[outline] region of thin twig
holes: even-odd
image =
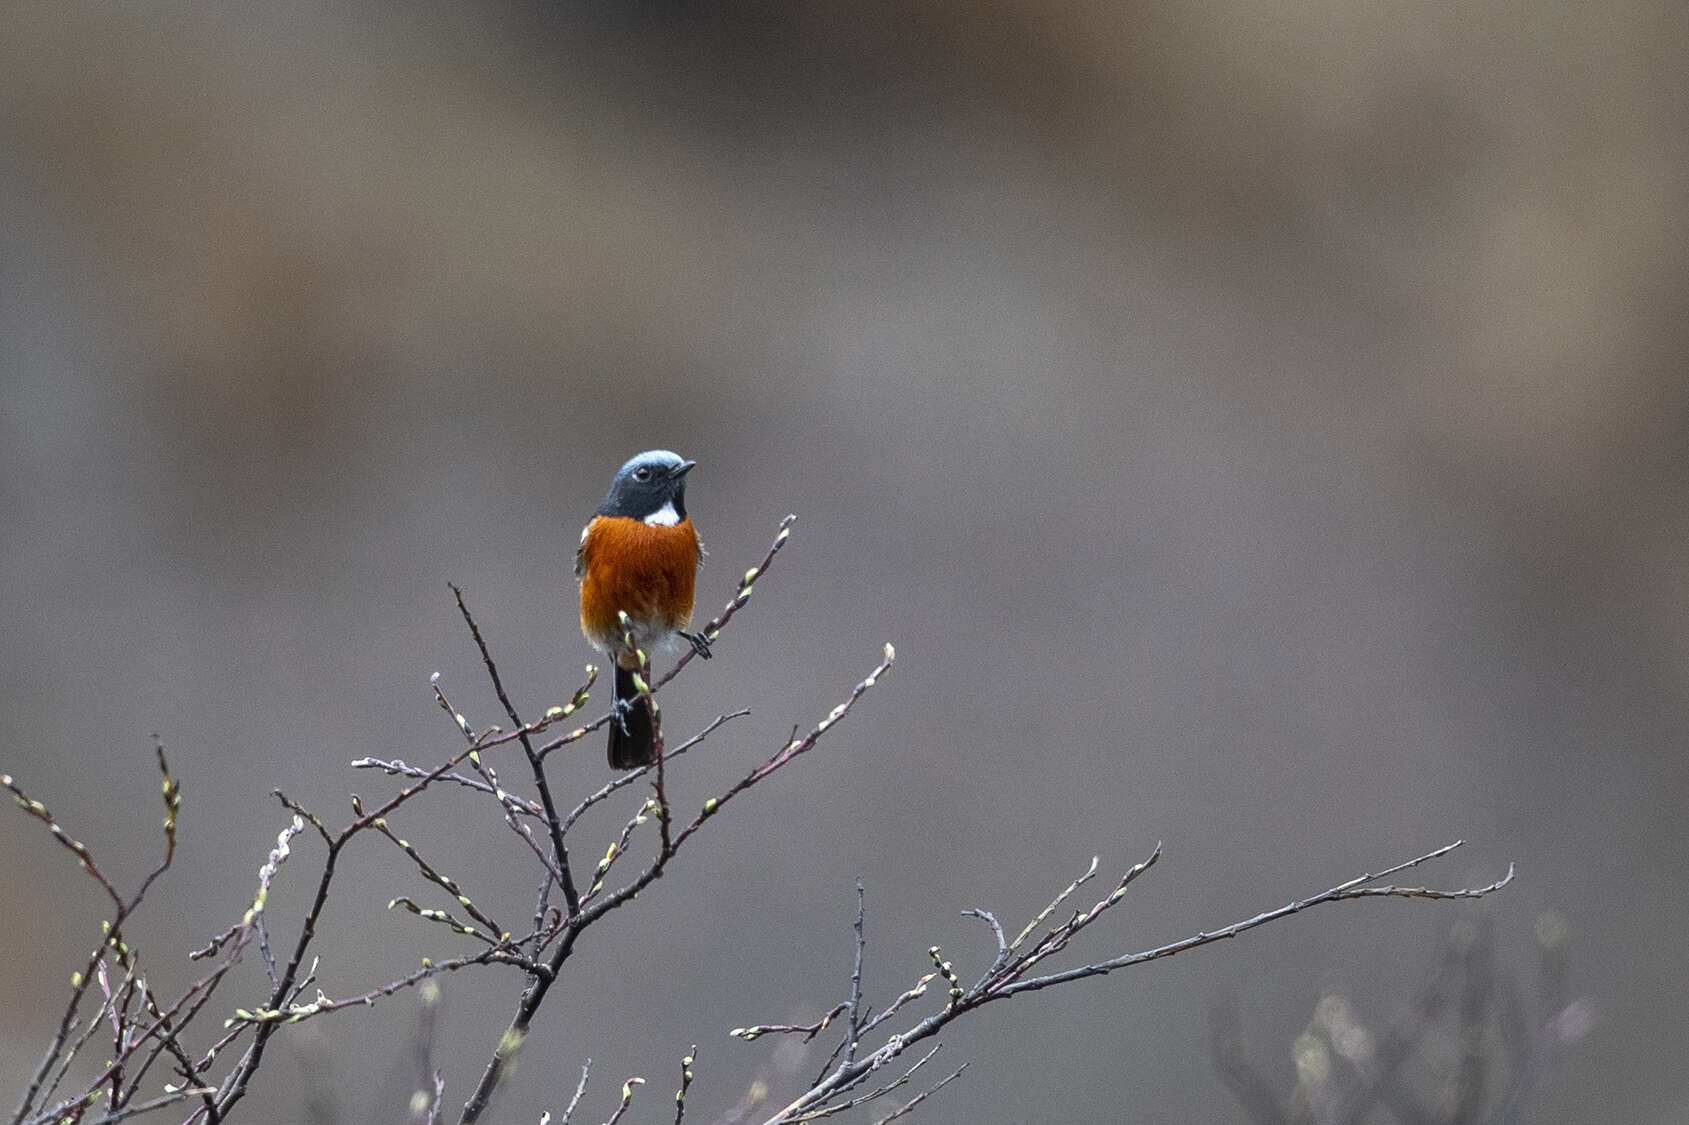
[[[559,1125],[568,1125],[571,1117],[583,1096],[588,1082],[591,1063],[590,1057],[583,1064],[579,1081],[576,1088],[559,1121]]]
[[[624,1083],[620,1102],[616,1109],[603,1125],[616,1125],[625,1113],[631,1104],[633,1087],[645,1084],[645,1079],[640,1077],[631,1077]]]
[[[942,1044],[937,1044],[918,1060],[904,1074],[893,1081],[856,1098],[807,1113],[796,1120],[804,1122],[817,1120],[836,1115],[878,1099],[907,1084],[913,1076],[942,1049]]]
[[[425,960],[422,967],[398,979],[355,996],[332,1000],[319,992],[318,999],[307,1005],[284,1005],[277,1008],[237,1009],[230,1020],[263,1025],[282,1023],[296,1023],[309,1018],[354,1007],[370,1007],[378,1000],[415,985],[426,979],[472,966],[499,963],[515,965],[533,973],[545,973],[545,966],[533,962],[516,951],[513,944],[485,949],[479,953],[440,961]]]
[[[372,757],[366,757],[352,760],[350,767],[358,769],[377,769],[390,775],[417,778],[425,776],[429,771],[409,764],[402,759],[385,760]],[[483,780],[458,773],[444,775],[440,780],[446,781],[493,796],[499,796],[496,787]],[[543,816],[543,811],[536,802],[507,792],[504,797],[515,804],[523,815],[533,817]]]
[[[731,619],[748,601],[755,582],[761,578],[790,537],[790,530],[796,519],[796,515],[788,514],[779,523],[777,534],[763,559],[742,576],[736,593],[720,614],[703,627],[700,632],[709,642],[714,642]],[[696,654],[696,649],[688,647],[679,657],[674,667],[654,684],[652,690],[658,690],[673,679],[689,664]]]
[[[1306,909],[1327,903],[1367,897],[1417,898],[1447,900],[1473,899],[1486,896],[1505,887],[1514,878],[1514,868],[1511,864],[1503,877],[1483,887],[1448,890],[1436,890],[1420,887],[1359,887],[1358,882],[1378,879],[1444,853],[1456,844],[1374,875],[1361,877],[1317,895],[1290,903],[1214,931],[1203,932],[1159,947],[1040,977],[1016,982],[995,990],[994,995],[1009,996],[1091,976],[1102,975],[1115,970],[1177,954],[1193,948],[1224,940]]]
[[[550,878],[542,885],[548,889],[551,881],[562,882],[563,876],[553,856],[547,855],[534,839],[531,826],[523,820],[523,816],[543,816],[543,809],[533,802],[509,792],[500,782],[495,769],[478,751],[469,754],[469,763],[482,780],[469,787],[490,793],[499,801],[506,824],[534,854]],[[440,674],[435,672],[429,679],[438,704],[452,716],[460,731],[473,746],[477,741],[466,718],[450,704],[439,682]],[[461,591],[458,604],[462,606]],[[389,766],[388,772],[397,772]]]
[[[674,1125],[683,1125],[687,1093],[695,1077],[692,1068],[696,1060],[697,1046],[693,1044],[681,1061],[681,1084],[675,1096],[676,1110]]]
[[[444,1084],[440,1070],[434,1070],[432,1076],[433,1095],[422,1125],[438,1125],[444,1094]]]
[[[588,809],[602,801],[615,792],[642,778],[653,769],[655,765],[646,765],[621,774],[584,799],[562,819],[562,828],[565,833]],[[726,714],[719,715],[697,734],[683,743],[665,752],[669,760],[677,759],[702,742],[713,732],[731,720],[749,715],[749,709],[740,709]]]
[[[861,1006],[862,971],[865,948],[865,892],[863,880],[859,875],[856,884],[858,907],[854,926],[855,940],[855,949],[849,1001],[846,1034],[845,1059],[847,1063],[854,1061],[862,1023]]]
[[[874,1125],[884,1125],[911,1112],[922,1102],[959,1077],[967,1068],[969,1064],[965,1062],[956,1070],[929,1089],[921,1093],[890,1114],[878,1120]]]
[[[805,1042],[810,1041],[831,1025],[833,1020],[848,1010],[848,1002],[840,1002],[814,1023],[803,1025],[781,1024],[768,1024],[739,1027],[730,1030],[729,1036],[750,1042],[766,1034],[802,1034]]]
[[[579,912],[580,905],[558,816],[541,756],[534,746],[506,692],[494,661],[459,587],[454,584],[451,588],[462,616],[471,631],[497,695],[512,723],[517,725],[519,739],[531,768],[534,782],[544,813],[544,820],[551,838],[553,862],[570,916]],[[558,717],[566,717],[584,702],[597,674],[597,669],[589,666],[587,681]]]

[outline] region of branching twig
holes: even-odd
[[[512,943],[483,950],[479,953],[440,961],[425,960],[422,967],[398,979],[355,996],[334,1000],[319,992],[317,1000],[305,1005],[289,1004],[274,1008],[236,1009],[228,1023],[243,1022],[266,1026],[282,1023],[296,1023],[312,1017],[353,1007],[369,1007],[378,1000],[415,985],[426,979],[472,966],[500,963],[514,965],[535,973],[545,973],[545,967],[521,955]]]
[[[547,963],[554,977],[572,952],[579,934],[610,912],[628,902],[660,875],[666,863],[694,833],[731,798],[744,792],[814,746],[822,734],[846,714],[889,668],[894,655],[888,644],[885,658],[854,691],[803,739],[793,739],[723,795],[706,801],[701,811],[630,883],[583,906],[580,912],[567,919],[558,944]],[[539,979],[524,992],[513,1019],[499,1043],[459,1121],[459,1125],[471,1125],[484,1113],[492,1094],[526,1038],[533,1015],[549,989],[550,979]]]
[[[499,802],[507,825],[535,855],[549,876],[541,891],[549,890],[552,881],[561,885],[565,877],[554,855],[548,855],[534,839],[531,827],[522,817],[543,816],[543,808],[534,802],[513,794],[503,787],[494,768],[477,750],[469,755],[470,766],[482,780],[475,782],[456,774],[449,777],[460,778],[469,787],[492,794]],[[434,673],[430,678],[431,687],[441,708],[451,714],[459,729],[473,747],[478,742],[465,716],[451,705],[439,683],[440,673]],[[392,763],[376,763],[364,758],[361,763],[381,765],[390,773],[402,772]],[[588,687],[595,676],[595,670],[588,665]],[[561,710],[566,714],[573,710],[576,704],[572,703]],[[463,605],[461,592],[454,586],[461,609]]]
[[[522,724],[504,688],[495,663],[477,625],[465,602],[460,587],[451,585],[458,607],[472,634],[499,699],[512,723],[516,724],[518,737],[531,768],[534,782],[544,813],[544,819],[551,835],[553,865],[561,880],[561,886],[570,916],[579,912],[579,898],[573,882],[568,856],[555,806],[541,756],[530,740],[529,732]],[[589,665],[587,669],[587,681],[555,717],[562,718],[571,714],[584,703],[597,675],[597,669]]]
[[[149,888],[172,864],[175,852],[177,820],[181,805],[181,787],[169,770],[162,744],[155,735],[155,754],[162,781],[161,791],[166,811],[164,822],[165,850],[162,860],[147,873],[132,896],[125,900],[101,871],[86,847],[66,833],[46,807],[23,792],[10,774],[0,775],[0,785],[10,791],[18,804],[27,813],[46,824],[56,840],[70,850],[117,906],[112,920],[104,924],[104,940],[89,956],[85,968],[73,975],[71,993],[49,1047],[28,1084],[13,1117],[13,1125],[26,1121],[37,1107],[37,1100],[51,1095],[42,1093],[43,1084],[55,1071],[54,1089],[62,1075],[61,1062],[68,1066],[64,1050],[86,992],[110,949],[127,968],[133,964],[132,955],[122,937],[122,925],[141,904]],[[99,1087],[121,1073],[128,1052],[124,1052],[91,1084],[88,1093],[70,1103],[67,1112],[79,1117],[99,1094]],[[160,1016],[160,1022],[168,1029],[168,1017]],[[98,1014],[90,1018],[90,1027],[98,1021]],[[58,1113],[57,1105],[49,1113]]]
[[[929,1089],[919,1094],[890,1114],[879,1119],[874,1125],[884,1125],[911,1112],[922,1102],[961,1076],[969,1064],[964,1062],[956,1070]]]
[[[562,828],[565,833],[589,809],[617,791],[642,778],[653,769],[655,765],[646,765],[620,774],[595,792],[584,799],[562,819]],[[666,749],[665,754],[670,761],[677,759],[703,741],[713,732],[730,721],[751,714],[747,708],[719,715],[701,731],[685,742],[671,749]]]
[[[1484,887],[1447,890],[1375,884],[1381,879],[1439,857],[1461,845],[1458,841],[1406,862],[1340,883],[1328,890],[1213,931],[1206,931],[1159,947],[1037,977],[1027,975],[1034,965],[1065,948],[1072,938],[1120,901],[1130,884],[1152,866],[1162,853],[1159,843],[1148,858],[1128,870],[1105,898],[1054,927],[1028,947],[1032,932],[1096,872],[1096,864],[1061,893],[1010,942],[1000,942],[995,964],[970,988],[963,989],[936,946],[929,951],[951,988],[946,1005],[859,1058],[841,1060],[837,1067],[763,1124],[790,1125],[841,1107],[835,1100],[914,1044],[933,1036],[957,1017],[1009,996],[1096,976],[1230,938],[1251,929],[1325,903],[1365,897],[1468,899],[1482,897],[1504,887],[1513,877],[1512,866],[1504,877]],[[996,934],[1002,930],[985,912],[972,912],[986,918]],[[892,1008],[900,1007],[911,994],[906,992]],[[924,990],[925,980],[911,993]]]

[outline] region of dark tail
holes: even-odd
[[[654,738],[650,711],[634,685],[634,671],[622,668],[619,664],[615,667],[614,692],[616,711],[609,723],[608,761],[612,768],[626,770],[650,764],[654,761]]]

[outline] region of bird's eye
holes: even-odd
[[[647,468],[640,468],[634,472],[633,477],[639,481],[648,481],[651,477],[651,471]]]

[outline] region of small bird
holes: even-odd
[[[626,634],[631,632],[635,647],[649,655],[681,637],[704,659],[711,655],[704,635],[685,631],[693,610],[695,573],[703,558],[703,546],[685,508],[685,480],[695,463],[665,449],[639,453],[623,465],[613,479],[606,497],[582,532],[574,572],[580,583],[580,626],[589,642],[614,660],[614,714],[609,726],[608,762],[613,768],[627,770],[651,763],[655,755],[652,717],[635,684],[638,657],[627,647]],[[624,630],[620,614],[626,613],[630,625]]]

